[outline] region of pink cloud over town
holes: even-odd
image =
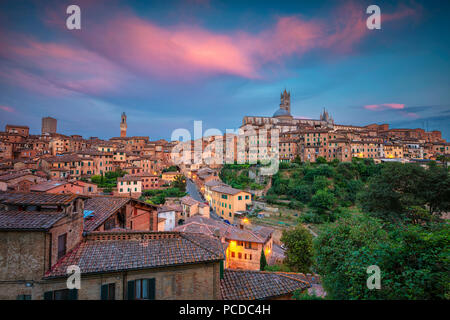
[[[368,33],[362,7],[351,1],[337,8],[337,12],[346,12],[345,16],[337,14],[328,19],[311,18],[307,19],[298,15],[277,17],[274,24],[254,34],[244,30],[234,30],[228,33],[213,31],[199,25],[180,24],[172,26],[161,26],[149,20],[142,19],[132,12],[127,10],[97,21],[89,28],[90,32],[70,33],[81,46],[70,43],[54,43],[14,34],[3,34],[2,39],[6,44],[0,51],[0,56],[15,61],[20,68],[8,73],[4,78],[9,79],[16,76],[16,82],[28,89],[40,91],[48,95],[66,94],[71,91],[87,94],[93,94],[109,92],[121,87],[132,76],[154,77],[179,81],[201,77],[219,75],[228,75],[250,79],[265,78],[262,69],[265,65],[273,63],[281,65],[286,58],[294,55],[300,57],[309,51],[324,49],[333,56],[353,51],[353,47]],[[400,7],[397,11],[386,15],[386,20],[391,21],[417,15],[418,11]],[[51,27],[64,26],[50,10],[44,20]],[[31,65],[36,72],[32,74],[19,69],[29,70]],[[367,106],[373,110],[378,108]]]

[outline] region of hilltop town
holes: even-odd
[[[282,179],[295,179],[295,170],[304,164],[319,169],[321,164],[357,163],[361,161],[370,166],[386,163],[416,164],[421,167],[434,162],[444,166],[448,161],[450,144],[443,139],[439,131],[428,132],[422,129],[391,129],[388,124],[372,124],[357,126],[337,124],[325,109],[317,120],[296,118],[291,113],[290,93],[285,90],[281,93],[279,106],[271,117],[247,116],[243,118],[239,133],[205,137],[187,142],[159,140],[153,141],[147,136],[127,136],[127,118],[124,112],[120,119],[120,136],[104,140],[94,137],[85,138],[76,134],[68,136],[58,133],[56,119],[49,117],[42,118],[41,134],[31,134],[28,126],[7,124],[4,132],[0,132],[0,253],[0,299],[289,299],[296,295],[308,293],[324,297],[320,273],[285,270],[286,246],[280,233],[297,224],[298,212],[302,213],[306,203],[319,212],[343,210],[341,206],[315,207],[311,198],[326,191],[339,177],[325,174],[328,180],[314,177],[310,182],[315,186],[322,182],[326,185],[310,192],[308,200],[303,201],[302,194],[278,189]],[[66,284],[68,266],[80,267],[82,285],[80,289],[67,289]],[[268,176],[259,175],[259,170],[275,157],[281,171]],[[313,222],[303,219],[313,237],[318,232]],[[354,209],[355,199],[350,199],[348,207]]]

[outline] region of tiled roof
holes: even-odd
[[[241,229],[239,228],[214,219],[203,217],[199,215],[196,215],[187,219],[184,224],[175,228],[176,231],[180,231],[194,233],[200,233],[209,235],[213,235],[215,230],[218,229],[220,233],[220,237],[228,240],[241,241],[253,242],[258,243],[265,243],[268,239],[262,235],[247,229]]]
[[[46,212],[24,211],[17,211],[13,210],[11,211],[0,211],[0,230],[21,230],[40,231],[47,230],[55,223],[62,218],[65,214],[61,212]]]
[[[141,176],[134,175],[130,175],[128,174],[126,175],[118,178],[117,181],[136,181],[141,180]]]
[[[71,194],[55,194],[36,192],[0,192],[0,203],[18,205],[63,205],[67,204],[71,202],[77,198],[87,198],[79,195]]]
[[[200,203],[200,202],[196,200],[189,196],[183,196],[185,197],[181,198],[181,203],[189,206],[195,205]]]
[[[73,250],[61,259],[45,274],[45,278],[66,277],[66,270],[69,265],[76,265],[80,267],[82,274],[103,273],[144,269],[222,260],[224,259],[223,249],[219,240],[209,236],[190,234],[176,232],[103,232],[90,235]]]
[[[33,176],[32,175],[31,173],[21,172],[16,172],[12,173],[9,173],[0,175],[0,181],[5,181],[5,182],[10,180],[18,178],[24,176],[29,175]]]
[[[65,181],[54,180],[50,180],[32,186],[30,187],[30,191],[37,191],[44,192],[52,189],[59,186],[67,184],[67,182]]]
[[[44,159],[45,161],[50,162],[74,162],[81,161],[81,159],[78,155],[74,154],[64,154],[64,155],[49,157]]]
[[[92,216],[84,220],[84,230],[88,232],[93,231],[111,216],[130,201],[130,198],[122,197],[96,196],[91,198],[86,201],[84,209],[89,211],[93,211]]]
[[[207,182],[206,181],[205,186],[212,187],[219,186],[223,185],[221,186],[227,186],[226,184],[219,180],[211,180]]]
[[[228,194],[233,195],[237,194],[241,192],[245,192],[245,191],[237,189],[227,186],[223,186],[219,185],[210,189],[213,191]]]
[[[297,290],[303,290],[312,286],[311,285],[304,275],[298,274],[241,270],[234,270],[226,269],[224,272],[224,277],[220,280],[222,297],[225,300],[245,300],[266,299],[289,294]]]

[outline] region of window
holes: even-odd
[[[155,300],[155,278],[149,279],[141,279],[130,281],[128,281],[128,300]]]
[[[248,200],[249,198],[248,194],[247,196],[246,194],[245,199]]]
[[[76,289],[64,289],[60,290],[50,291],[44,293],[44,300],[77,300],[78,298],[78,290]]]
[[[17,298],[17,300],[31,300],[31,295],[18,295]]]
[[[238,196],[238,200],[242,200],[242,196]]]
[[[242,259],[242,253],[239,252],[238,254],[238,258],[241,259]]]
[[[107,284],[101,285],[101,300],[115,300],[115,283],[111,283]]]
[[[232,251],[231,253],[231,257],[233,257],[234,259],[235,255],[235,252]]]
[[[67,234],[63,234],[58,237],[58,259],[59,259],[66,254],[66,250]]]

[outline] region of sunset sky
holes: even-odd
[[[40,133],[41,118],[49,115],[58,119],[58,132],[65,134],[82,134],[85,138],[96,136],[106,139],[119,135],[120,114],[125,111],[128,117],[128,135],[146,135],[151,139],[170,138],[173,129],[186,128],[193,132],[193,120],[203,120],[203,128],[234,129],[239,127],[244,115],[271,116],[278,107],[280,92],[286,88],[291,91],[292,111],[293,116],[317,119],[325,107],[337,123],[359,125],[374,123],[388,123],[393,127],[425,128],[443,131],[443,138],[450,139],[450,2],[432,1],[220,1],[197,0],[144,2],[140,1],[41,1],[1,0],[0,8],[0,131],[6,124],[27,125],[35,135]],[[75,3],[81,7],[81,30],[67,30],[66,25],[66,7]],[[369,30],[366,26],[366,7],[376,3],[381,9],[381,30]]]

